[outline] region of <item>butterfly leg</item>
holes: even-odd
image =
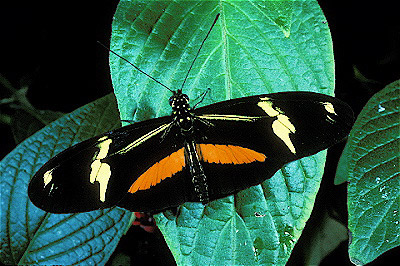
[[[121,122],[127,122],[131,124],[135,123],[135,121],[133,120],[121,120]]]
[[[166,129],[160,138],[161,139],[160,142],[162,142],[169,133],[172,127],[176,125],[176,121],[177,121],[176,117],[175,117],[172,122]]]
[[[207,126],[207,127],[211,127],[215,126],[214,124],[208,121],[207,120],[196,116],[195,119],[200,122]]]
[[[196,108],[204,99],[207,94],[208,93],[212,90],[209,88],[197,98],[193,101],[197,101],[199,97],[201,99],[194,105],[192,109],[196,109]]]

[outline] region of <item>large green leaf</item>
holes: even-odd
[[[203,101],[203,105],[232,98],[283,91],[294,91],[301,90],[332,94],[334,89],[334,69],[331,37],[324,17],[316,1],[121,1],[115,15],[112,28],[111,48],[144,71],[172,89],[179,89],[199,47],[218,12],[221,15],[200,53],[189,75],[183,90],[192,99],[199,97],[207,88],[211,89]],[[203,205],[199,203],[187,203],[181,206],[176,216],[169,211],[156,215],[157,223],[179,265],[274,264],[282,265],[286,262],[311,212],[324,167],[325,151],[314,156],[289,164],[272,178],[259,185],[229,197]],[[131,119],[138,121],[169,114],[171,110],[167,102],[171,93],[114,55],[110,55],[112,79],[122,119]]]
[[[348,182],[348,206],[349,218],[348,227],[351,233],[351,242],[349,248],[350,259],[357,264],[367,264],[386,251],[400,245],[400,227],[399,223],[400,197],[400,92],[400,80],[389,85],[370,99],[358,117],[350,134],[348,142],[340,160],[335,183]]]
[[[55,121],[27,139],[19,145],[0,162],[0,186],[1,192],[0,211],[1,215],[0,228],[1,251],[0,256],[1,262],[8,265],[27,264],[55,265],[86,264],[100,265],[105,264],[122,236],[130,218],[130,212],[118,208],[114,208],[78,214],[50,214],[34,206],[29,200],[27,192],[28,183],[33,175],[45,162],[58,153],[76,143],[119,126],[118,113],[113,95],[109,95],[83,107]]]

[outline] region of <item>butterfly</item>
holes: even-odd
[[[261,183],[272,176],[287,163],[314,154],[331,146],[342,140],[348,135],[354,119],[352,110],[347,104],[336,98],[322,94],[310,92],[284,92],[239,98],[216,103],[202,107],[191,107],[189,97],[180,89],[175,91],[168,88],[172,94],[169,101],[172,110],[171,115],[134,123],[89,139],[67,149],[51,159],[39,169],[30,182],[28,192],[30,199],[38,207],[51,213],[68,213],[83,212],[116,206],[122,207],[132,211],[149,212],[157,212],[189,202],[200,202],[205,203],[228,196],[250,187]],[[199,50],[211,31],[211,27]]]

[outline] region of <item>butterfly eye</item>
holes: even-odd
[[[174,101],[175,101],[175,96],[171,96],[169,99],[169,105],[172,106]]]

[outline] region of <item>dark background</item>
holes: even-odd
[[[83,7],[81,3],[53,1],[33,1],[30,3],[0,4],[0,73],[9,80],[14,87],[29,86],[28,97],[35,108],[69,112],[112,91],[108,62],[108,52],[98,45],[96,41],[109,45],[112,18],[118,1],[86,1]],[[340,1],[327,1],[319,1],[329,24],[333,39],[336,68],[336,95],[351,105],[357,115],[369,98],[388,84],[400,78],[400,29],[398,21],[399,17],[397,5],[389,6],[387,1],[348,1],[345,5]],[[301,246],[306,246],[313,229],[318,227],[322,213],[327,211],[345,225],[347,220],[345,185],[333,186],[333,179],[336,166],[343,145],[338,145],[329,151],[326,171],[312,216],[289,261],[289,265],[300,265],[303,258]],[[122,241],[118,250],[131,254],[131,262],[147,264],[169,265],[174,262],[160,233],[148,233],[135,226]],[[330,255],[323,261],[321,265],[352,265],[348,259],[346,241]],[[16,146],[8,125],[0,124],[1,143],[0,158],[2,158]],[[382,256],[371,265],[386,265],[396,255],[394,250]],[[354,67],[358,69],[366,79],[362,80],[354,74]],[[0,99],[7,97],[5,88],[0,86]],[[0,112],[5,107],[0,106]]]

